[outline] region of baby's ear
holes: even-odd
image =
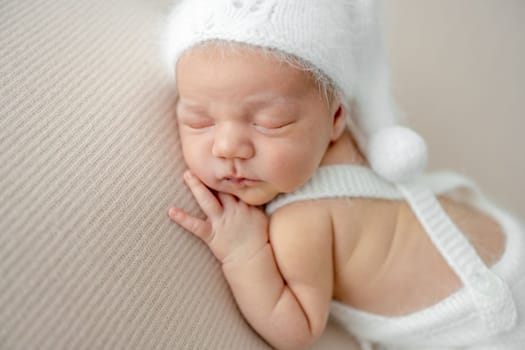
[[[337,101],[331,111],[333,114],[333,118],[332,133],[331,140],[334,141],[338,139],[346,129],[346,111],[342,103]]]

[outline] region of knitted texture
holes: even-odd
[[[369,139],[380,130],[397,125],[398,121],[396,110],[389,88],[389,79],[379,18],[379,0],[185,0],[176,4],[169,19],[165,42],[168,65],[173,71],[178,60],[185,51],[201,43],[213,40],[229,41],[278,50],[295,56],[309,63],[335,84],[347,107],[355,107],[349,124],[360,147],[372,159],[386,159],[388,162],[372,163],[372,168],[389,181],[402,182],[421,172],[426,164],[426,148],[422,139],[413,140],[412,136],[402,132],[400,137],[394,137],[398,143],[406,141],[406,145],[395,148],[376,142],[373,148],[369,148]],[[409,154],[396,152],[400,149],[409,150]]]

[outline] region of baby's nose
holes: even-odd
[[[213,156],[220,158],[235,158],[246,159],[251,158],[254,154],[254,147],[246,130],[242,126],[233,124],[220,125],[216,126],[216,132],[212,152]]]

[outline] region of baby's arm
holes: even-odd
[[[332,296],[332,274],[331,239],[320,233],[320,229],[330,227],[329,218],[306,218],[297,211],[290,211],[290,216],[283,212],[275,214],[270,222],[266,216],[260,209],[248,205],[227,194],[219,194],[217,199],[198,178],[187,172],[185,180],[207,217],[205,221],[191,216],[179,209],[170,209],[170,218],[203,240],[221,263],[223,271],[241,311],[256,331],[275,347],[281,349],[304,348],[315,340],[323,331],[327,320],[330,300]]]

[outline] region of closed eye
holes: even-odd
[[[215,123],[214,120],[208,117],[201,116],[195,115],[190,116],[186,115],[186,116],[179,117],[179,120],[181,124],[190,128],[195,129],[202,129],[214,126]]]
[[[287,129],[292,126],[295,122],[296,121],[288,121],[284,122],[257,122],[253,123],[253,126],[259,131],[265,133],[277,132],[281,132]]]

